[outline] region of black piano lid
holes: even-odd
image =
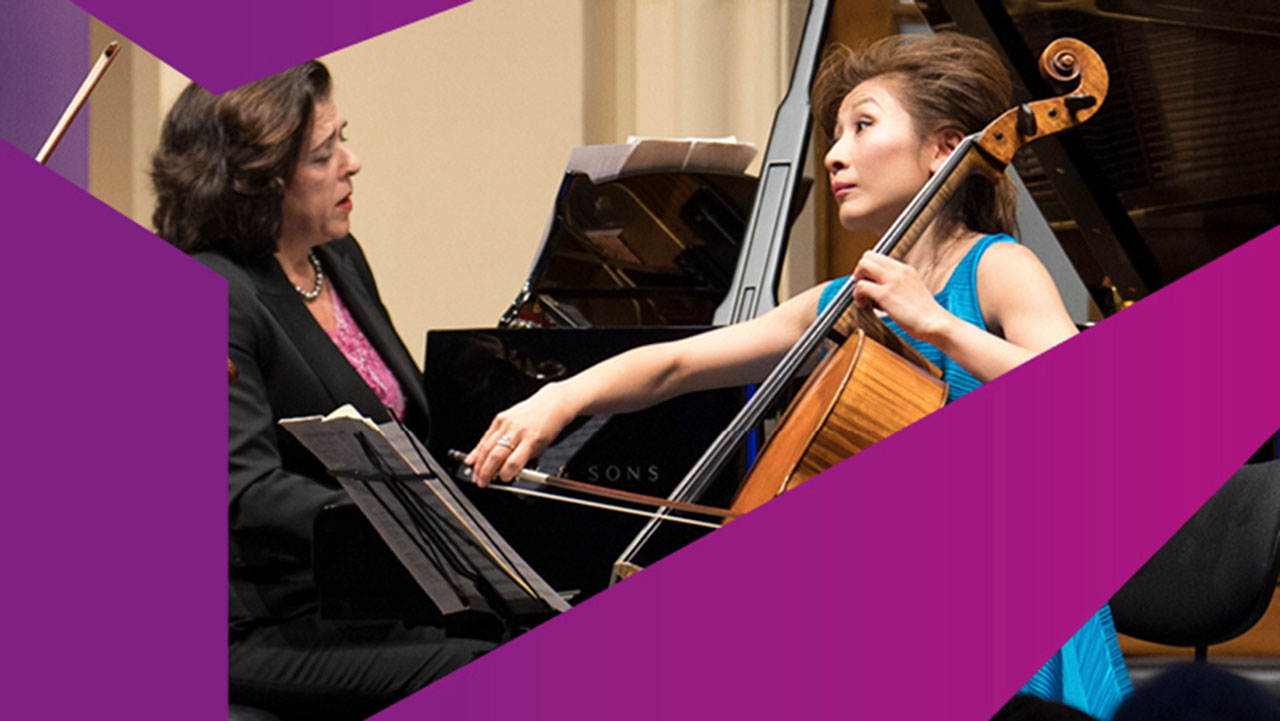
[[[755,153],[754,148],[736,144],[681,141],[646,140],[636,144],[577,148],[557,194],[552,215],[523,290],[503,319],[503,325],[550,327],[708,325],[731,280],[757,180],[742,171]],[[584,154],[597,149],[612,150],[612,155],[584,160]]]
[[[1191,0],[1084,0],[1070,3],[1030,0],[1004,4],[987,0],[928,0],[917,4],[934,30],[956,30],[985,39],[1000,51],[1014,72],[1015,101],[1054,94],[1034,68],[1039,51],[1055,37],[1074,36],[1094,46],[1107,64],[1112,86],[1102,110],[1076,132],[1035,142],[1013,162],[1081,277],[1103,306],[1110,285],[1126,300],[1141,298],[1280,223],[1280,133],[1275,132],[1280,106],[1273,69],[1280,66],[1280,5],[1271,0],[1229,0],[1209,4]]]

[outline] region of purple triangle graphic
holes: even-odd
[[[370,0],[356,4],[331,0],[235,0],[174,2],[170,0],[132,0],[128,3],[109,0],[75,0],[76,4],[212,92],[216,94],[463,4],[469,0]]]

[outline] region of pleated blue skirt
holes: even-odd
[[[1070,705],[1103,721],[1109,721],[1122,701],[1133,691],[1118,641],[1109,606],[1103,606],[1030,680],[1019,692]]]

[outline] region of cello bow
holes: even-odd
[[[119,41],[111,41],[99,56],[48,137],[34,158],[42,165],[47,164],[49,158],[65,134],[94,89],[114,60],[119,50]]]

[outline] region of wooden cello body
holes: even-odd
[[[857,315],[858,327],[842,342],[825,355],[781,417],[776,431],[765,444],[747,475],[730,508],[734,516],[741,515],[935,411],[947,403],[948,385],[940,379],[940,372],[870,313],[853,305],[848,314]]]

